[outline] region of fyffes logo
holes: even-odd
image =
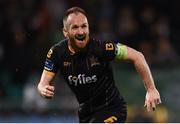
[[[71,76],[73,75],[68,76],[68,81],[69,79],[70,84],[74,84],[76,86],[79,84],[85,84],[92,83],[97,81],[97,76],[96,75],[90,76],[85,76],[85,74],[80,74],[77,76]]]

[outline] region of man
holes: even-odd
[[[142,54],[139,52],[129,47],[122,44],[116,44],[111,41],[100,41],[89,37],[89,26],[87,18],[85,11],[78,7],[72,7],[66,11],[63,21],[64,26],[63,30],[64,36],[67,38],[54,45],[48,52],[44,68],[41,79],[38,85],[38,90],[41,95],[48,98],[52,98],[54,95],[54,91],[55,89],[52,82],[58,70],[60,71],[69,86],[76,96],[79,103],[79,121],[84,123],[88,122],[103,123],[116,123],[125,122],[127,113],[126,107],[126,103],[115,85],[111,68],[109,62],[114,59],[121,60],[129,60],[133,62],[145,85],[147,91],[145,101],[145,105],[148,111],[154,110],[157,104],[161,103],[160,95],[156,88],[149,68]]]

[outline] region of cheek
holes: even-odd
[[[85,31],[87,35],[88,33],[89,35],[89,29],[88,29]]]
[[[68,37],[74,37],[75,36],[75,32],[73,31],[69,32],[68,33]]]

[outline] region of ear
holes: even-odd
[[[65,38],[69,37],[67,35],[68,33],[66,29],[64,27],[63,29],[63,33]]]

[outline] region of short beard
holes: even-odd
[[[76,51],[74,52],[80,52],[84,51],[87,47],[87,45],[89,41],[87,41],[86,46],[82,48],[77,46],[76,44],[76,40],[77,40],[75,36],[73,37],[69,37],[69,39],[68,44],[72,46],[71,47]],[[86,35],[84,40],[89,40],[87,38],[89,37],[87,36]]]

